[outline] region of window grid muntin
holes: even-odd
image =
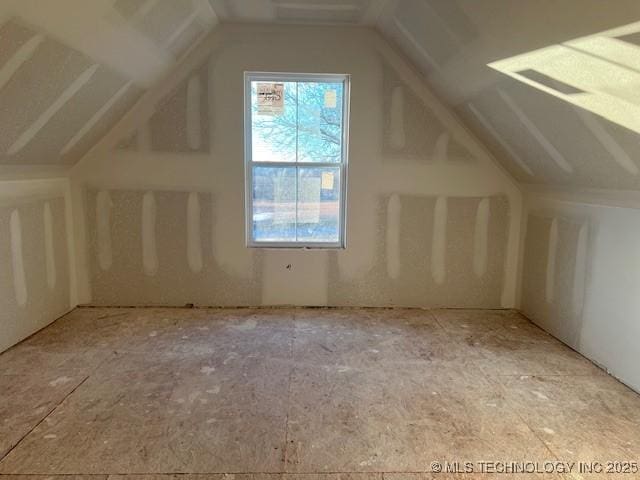
[[[350,75],[326,74],[273,73],[245,72],[245,186],[245,223],[246,245],[251,248],[308,248],[339,249],[346,248],[346,216],[347,194],[347,176],[350,104]],[[253,152],[252,83],[261,81],[280,82],[296,82],[296,89],[298,83],[342,83],[342,115],[341,162],[298,162],[298,149],[296,145],[296,161],[253,161],[252,156]],[[254,215],[253,206],[253,170],[255,166],[270,167],[295,167],[296,171],[296,237],[297,239],[298,217],[298,169],[306,167],[316,168],[339,167],[340,177],[338,236],[338,242],[263,241],[255,240],[253,220]],[[296,120],[296,144],[298,139],[299,122]],[[298,106],[296,106],[296,117],[298,114]]]

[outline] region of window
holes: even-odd
[[[308,247],[343,248],[345,244],[345,217],[349,100],[349,77],[345,75],[326,75],[247,73],[245,77],[245,147],[247,243],[249,247]]]

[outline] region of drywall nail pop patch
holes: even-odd
[[[101,191],[97,193],[96,202],[96,213],[97,235],[98,264],[103,271],[107,271],[111,268],[113,261],[111,234],[111,215],[112,201],[108,191]]]
[[[56,283],[56,270],[54,250],[53,220],[50,203],[49,202],[45,202],[43,210],[44,234],[47,284],[49,289],[54,290]]]
[[[142,246],[143,266],[145,274],[149,276],[155,276],[158,270],[158,258],[156,244],[156,206],[155,197],[153,192],[148,192],[144,194],[142,208]]]
[[[202,247],[201,240],[200,211],[200,206],[198,193],[193,192],[189,194],[187,205],[187,258],[189,266],[192,272],[197,273],[201,272],[203,267]]]
[[[391,95],[390,118],[390,138],[389,140],[392,148],[398,150],[404,149],[406,145],[406,138],[404,122],[405,113],[404,112],[404,105],[405,101],[404,94],[404,90],[402,86],[396,86],[393,90]]]
[[[395,279],[399,278],[401,265],[400,258],[400,227],[401,203],[398,194],[394,194],[390,197],[387,209],[387,237],[386,241],[387,251],[387,271],[388,275],[391,279]]]
[[[14,210],[11,214],[10,221],[10,232],[12,260],[14,287],[17,304],[22,307],[26,305],[27,299],[27,289],[25,275],[22,242],[22,231],[20,215],[18,211]]]
[[[490,210],[490,202],[488,198],[485,198],[480,201],[477,209],[474,233],[474,238],[473,267],[476,277],[480,278],[486,273],[487,267],[489,232]]]

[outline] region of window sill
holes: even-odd
[[[289,250],[304,250],[308,251],[319,250],[345,250],[347,246],[340,244],[328,244],[324,245],[320,244],[291,244],[283,243],[279,244],[273,243],[253,243],[245,246],[251,249]]]

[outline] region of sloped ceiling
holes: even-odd
[[[640,185],[640,3],[635,0],[619,0],[608,2],[596,0],[401,0],[389,4],[379,19],[379,28],[405,51],[428,78],[429,82],[494,154],[509,172],[522,183],[585,188],[637,190]]]
[[[144,91],[168,73],[184,53],[219,22],[254,22],[375,26],[410,57],[440,96],[452,107],[512,175],[522,183],[568,187],[637,190],[640,186],[640,3],[635,0],[481,0],[90,0],[58,0],[49,3],[36,0],[3,0],[0,9],[0,164],[13,165],[73,164],[114,125]]]
[[[0,4],[0,133],[0,165],[70,165],[75,163],[128,111],[144,90],[154,84],[172,68],[189,47],[205,35],[218,22],[207,0],[58,0],[54,1],[28,0],[3,0]]]

